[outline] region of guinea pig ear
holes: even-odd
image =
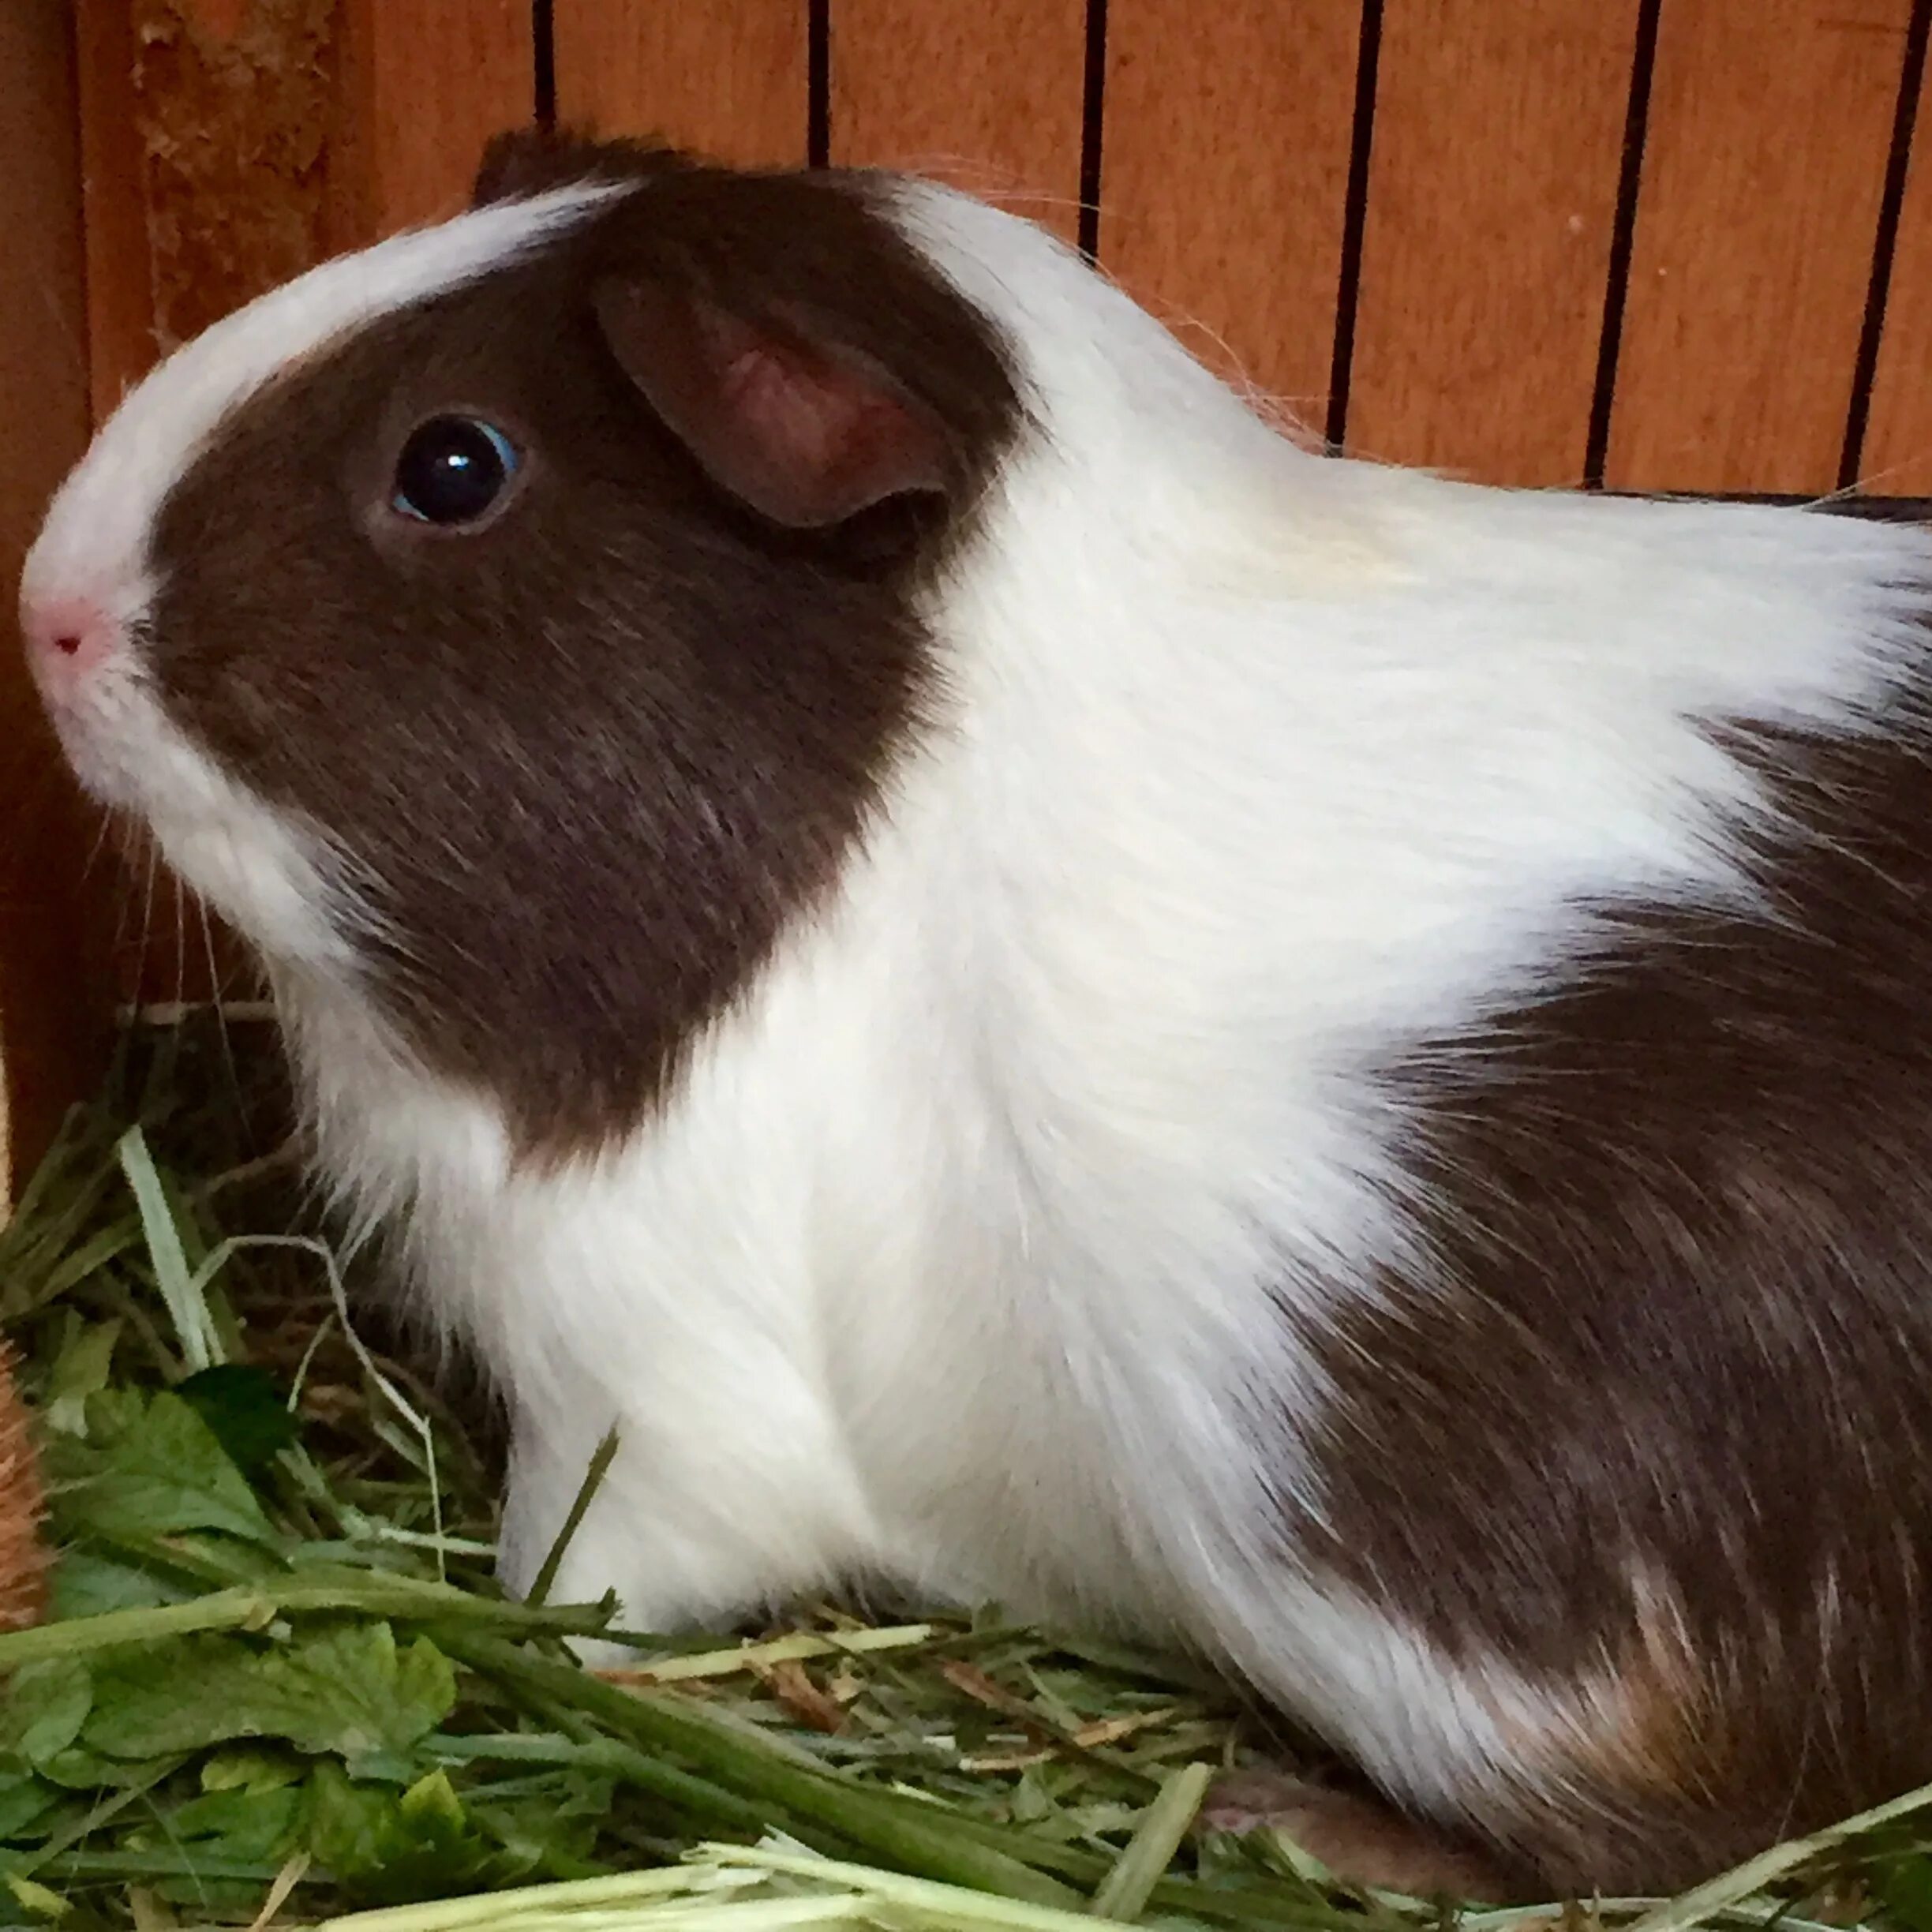
[[[594,306],[605,339],[632,383],[715,483],[773,522],[796,529],[829,527],[889,497],[946,489],[949,475],[948,436],[938,420],[873,359],[847,345],[816,339],[807,324],[747,320],[702,298],[645,278],[613,277],[596,288]]]

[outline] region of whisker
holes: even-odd
[[[136,845],[145,851],[145,878],[141,894],[139,928],[135,944],[132,969],[124,983],[136,1017],[119,1035],[110,1074],[110,1088],[123,1106],[133,1098],[128,1090],[131,1060],[139,1032],[138,1015],[146,981],[147,964],[152,938],[159,853],[152,838],[143,836],[143,829],[129,819],[119,822],[125,839],[125,856],[130,869],[137,863]],[[125,956],[120,951],[121,934],[118,930],[114,969],[118,975],[124,970]],[[132,893],[124,897],[124,907],[132,908]]]
[[[186,941],[185,890],[178,874],[170,872],[174,902],[174,997],[175,1006],[185,1013],[186,1006],[188,949]],[[179,1024],[167,1031],[165,1053],[159,1069],[166,1088],[172,1089],[178,1079],[184,1027]]]
[[[219,967],[212,933],[212,923],[206,903],[197,895],[195,904],[200,922],[204,955],[208,972],[211,997],[223,1063],[233,1099],[245,1145],[253,1148],[253,1124],[241,1080],[230,1030],[226,997],[227,989]]]
[[[106,850],[114,815],[110,807],[95,807],[98,822],[94,836],[80,869],[81,877],[84,879],[90,874]]]

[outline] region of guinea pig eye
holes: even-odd
[[[449,527],[475,523],[492,507],[519,466],[520,456],[507,436],[491,425],[473,417],[447,416],[432,418],[419,425],[406,440],[396,463],[391,504],[402,515],[432,525]]]

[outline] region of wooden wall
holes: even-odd
[[[7,542],[77,439],[79,258],[85,249],[85,373],[97,415],[168,345],[320,255],[458,207],[485,135],[533,118],[659,135],[739,162],[915,166],[1002,200],[1078,242],[1213,364],[1281,402],[1312,431],[1363,453],[1515,484],[1729,492],[1932,493],[1932,114],[1920,114],[1932,0],[9,0],[0,11],[0,197],[66,332],[13,312],[0,351]],[[0,733],[28,730],[9,652],[0,675]],[[150,984],[194,986],[191,967],[151,950]],[[74,205],[74,117],[85,165],[84,211]]]
[[[741,162],[921,167],[1010,203],[1078,240],[1211,360],[1284,401],[1309,425],[1362,452],[1507,482],[1735,492],[1820,492],[1858,480],[1887,493],[1932,493],[1932,172],[1913,141],[1932,0],[80,0],[95,397],[103,405],[165,344],[317,253],[459,204],[476,147],[489,129],[537,116],[665,137]]]
[[[66,1103],[91,1079],[102,990],[90,980],[80,882],[88,838],[30,690],[13,632],[12,585],[47,496],[88,434],[87,362],[81,250],[80,153],[74,121],[72,50],[64,0],[8,0],[0,9],[0,227],[6,255],[0,300],[0,1212],[4,1210],[10,1169],[32,1159]]]

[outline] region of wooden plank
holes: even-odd
[[[1837,485],[1911,0],[1751,0],[1750,5],[1668,5],[1663,9],[1604,481],[1613,488],[1806,492]]]
[[[84,183],[84,235],[92,411],[95,421],[102,421],[155,358],[154,302],[141,132],[136,110],[134,21],[126,0],[78,0],[75,10],[78,95]]]
[[[553,34],[556,107],[560,121],[604,133],[645,134],[727,161],[745,164],[801,165],[807,157],[807,0],[732,0],[729,5],[706,5],[703,0],[554,0]]]
[[[71,23],[66,0],[13,0],[0,11],[0,232],[6,235],[9,298],[0,305],[0,584],[8,587],[0,605],[0,1219],[3,1219],[10,1186],[37,1158],[65,1106],[92,1087],[107,1008],[106,988],[92,968],[80,882],[90,832],[46,727],[14,634],[12,588],[49,496],[84,444],[88,424],[80,175]]]
[[[324,249],[328,135],[334,117],[332,0],[78,0],[95,412],[102,417],[153,360],[257,293],[309,264]]]
[[[1876,495],[1932,496],[1932,65],[1922,77],[1914,135],[1860,469],[1861,487]]]
[[[829,149],[834,163],[908,168],[954,184],[1044,223],[1071,242],[1078,238],[1086,27],[1085,0],[979,0],[974,6],[931,5],[931,0],[831,0]]]
[[[534,51],[528,0],[78,0],[91,309],[96,413],[102,415],[155,358],[222,315],[334,251],[461,207],[485,139],[496,129],[529,121],[534,105]]]
[[[1163,316],[1211,367],[1271,393],[1319,435],[1326,417],[1342,256],[1362,0],[1230,0],[1195,10],[1168,0],[1111,0],[1108,11],[1099,253],[1125,288]]]
[[[340,246],[457,212],[466,203],[483,144],[493,133],[530,122],[535,110],[535,46],[531,0],[350,0],[339,32],[339,118],[330,169],[336,202],[331,242]]]
[[[1490,0],[1388,0],[1384,8],[1346,428],[1347,445],[1359,453],[1514,485],[1576,485],[1582,480],[1601,331],[1639,0],[1543,0],[1533,9],[1497,9]]]

